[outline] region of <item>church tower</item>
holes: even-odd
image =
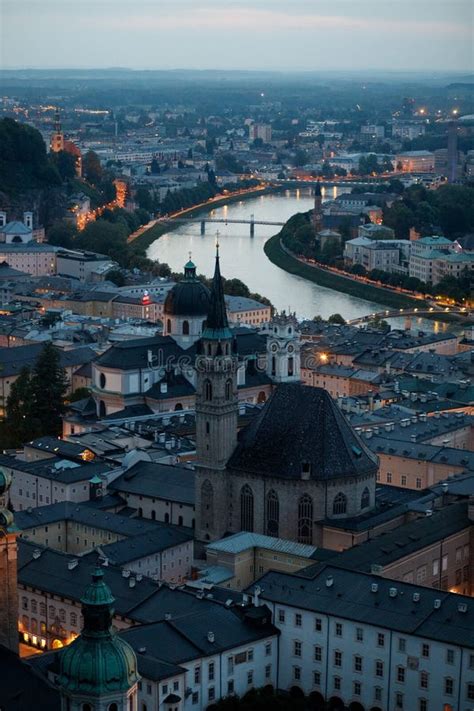
[[[92,575],[92,580],[81,599],[84,624],[81,634],[60,655],[60,663],[59,686],[63,711],[127,711],[137,711],[137,693],[139,677],[137,669],[137,659],[133,648],[113,631],[112,624],[114,598],[110,589],[104,581],[102,568],[97,568]]]
[[[64,150],[64,136],[61,125],[60,121],[59,108],[56,108],[55,114],[54,131],[51,136],[50,143],[50,148],[51,152],[59,152]]]
[[[196,535],[199,540],[208,540],[220,538],[228,528],[226,463],[236,446],[237,440],[238,399],[237,392],[237,373],[238,361],[235,352],[235,345],[228,322],[219,262],[219,248],[217,244],[214,276],[212,285],[208,315],[199,346],[196,367],[197,386],[196,393],[196,443],[197,465],[196,488]]]
[[[315,232],[317,235],[323,228],[322,198],[320,183],[319,180],[316,184],[314,192],[313,224]]]
[[[301,377],[300,362],[300,334],[295,314],[288,314],[284,311],[275,315],[269,324],[265,326],[262,332],[267,335],[267,375],[276,383],[299,382]]]
[[[18,654],[18,604],[17,581],[17,553],[16,530],[12,513],[8,508],[8,492],[11,482],[11,477],[4,470],[0,469],[0,644]]]

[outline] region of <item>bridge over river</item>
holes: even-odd
[[[177,217],[161,218],[156,222],[161,223],[181,223],[186,224],[199,223],[201,227],[201,234],[205,234],[206,224],[210,223],[225,224],[248,224],[250,229],[250,236],[254,236],[255,230],[255,225],[261,225],[282,227],[285,223],[280,221],[256,220],[253,214],[247,219],[243,218],[238,219],[230,218],[217,218],[213,217],[197,218],[181,218]]]
[[[443,308],[438,306],[433,306],[429,307],[402,308],[395,310],[387,310],[373,313],[347,321],[349,325],[357,325],[371,321],[375,319],[381,319],[398,318],[402,316],[408,318],[413,317],[432,316],[436,314],[442,314],[449,313],[461,319],[468,319],[471,315],[466,307],[447,307]]]

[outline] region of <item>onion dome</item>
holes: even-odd
[[[164,314],[168,316],[199,316],[204,318],[207,314],[209,308],[210,298],[210,293],[208,289],[196,276],[196,265],[190,260],[184,265],[184,278],[175,285],[168,293],[164,305]]]
[[[103,581],[103,570],[99,568],[93,573],[92,580],[81,599],[84,625],[81,635],[60,654],[60,667],[59,686],[66,695],[81,695],[97,697],[115,692],[125,692],[134,686],[139,678],[137,671],[137,659],[132,647],[112,630],[112,619],[114,598],[108,585]]]

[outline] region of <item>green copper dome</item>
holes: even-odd
[[[82,694],[98,697],[108,693],[128,691],[139,680],[136,656],[131,646],[124,640],[116,635],[111,625],[113,611],[111,606],[114,600],[110,589],[103,580],[103,571],[97,568],[93,575],[92,582],[86,589],[81,601],[83,605],[84,625],[81,635],[60,654],[60,667],[59,686],[67,695]]]

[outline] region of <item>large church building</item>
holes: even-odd
[[[353,519],[368,513],[374,507],[377,459],[356,434],[325,390],[302,385],[295,377],[283,378],[261,411],[237,437],[237,357],[227,319],[217,255],[208,316],[199,345],[199,354],[196,361],[197,379],[196,405],[197,447],[196,486],[196,537],[203,541],[218,539],[226,534],[245,530],[320,546],[323,523]],[[293,375],[298,372],[297,360],[293,351],[285,357]],[[284,349],[284,339],[279,331],[275,343],[280,353]]]

